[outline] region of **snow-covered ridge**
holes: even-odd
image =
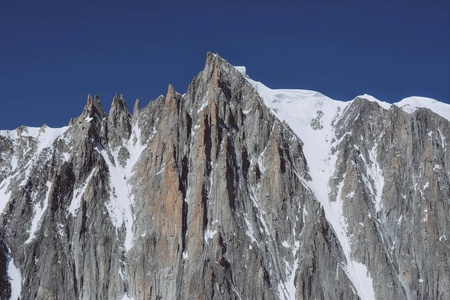
[[[271,99],[271,101],[288,102],[311,99],[321,100],[317,105],[322,105],[326,102],[330,103],[326,105],[334,106],[333,102],[336,101],[344,103],[345,105],[349,104],[354,100],[342,101],[334,100],[316,91],[299,89],[271,89],[260,82],[251,79],[246,72],[246,67],[242,66],[235,66],[235,69],[239,71],[253,86],[258,92],[263,99]],[[405,98],[398,102],[392,104],[378,99],[376,97],[366,94],[362,94],[354,98],[362,98],[378,104],[387,111],[393,104],[410,114],[414,113],[417,109],[424,108],[428,109],[450,121],[450,104],[445,103],[431,98],[425,97],[413,96]]]
[[[244,66],[235,66],[235,69],[239,71],[243,76],[246,76],[246,67]]]
[[[413,113],[417,110],[423,108],[428,109],[439,115],[444,118],[450,121],[450,105],[431,98],[425,97],[413,96],[405,98],[398,102],[392,104],[382,101],[381,101],[370,95],[365,94],[357,97],[363,98],[370,101],[375,102],[385,109],[389,109],[393,105],[397,106],[409,114]]]
[[[50,146],[51,142],[52,142],[58,137],[62,135],[69,127],[67,126],[59,128],[52,128],[45,125],[42,127],[34,127],[22,126],[17,128],[13,130],[0,130],[0,136],[9,137],[7,138],[16,139],[20,137],[32,137],[37,139],[43,144],[40,148],[43,146]]]
[[[381,101],[374,97],[366,94],[358,96],[354,99],[349,101],[340,101],[334,100],[316,91],[295,89],[271,89],[259,82],[253,80],[245,74],[241,72],[249,83],[253,86],[265,103],[281,121],[285,121],[300,139],[305,142],[303,149],[309,168],[309,174],[313,180],[307,181],[300,179],[303,183],[316,197],[324,209],[327,221],[332,227],[338,239],[344,253],[346,263],[342,267],[348,278],[352,283],[356,292],[361,299],[375,299],[375,291],[373,285],[372,276],[365,265],[353,259],[352,254],[353,245],[351,241],[347,222],[343,212],[343,203],[340,196],[343,182],[338,186],[338,194],[335,199],[331,199],[332,191],[328,184],[330,180],[334,175],[337,158],[337,153],[331,150],[340,142],[335,136],[334,124],[340,118],[347,107],[359,97],[376,103],[384,109],[388,110],[394,105],[402,109],[409,114],[413,114],[419,109],[428,109],[450,121],[450,105],[430,98],[420,97],[409,97],[393,104]],[[378,212],[381,208],[381,194],[384,184],[383,174],[376,163],[376,154],[372,149],[370,153],[374,165],[367,163],[369,179],[374,180],[376,186],[375,190],[371,190],[376,199],[375,208]],[[370,189],[371,185],[367,184]]]
[[[414,96],[405,98],[399,102],[395,103],[394,104],[409,113],[414,113],[417,109],[424,108],[430,109],[430,110],[448,120],[450,120],[450,105],[436,100],[431,98],[423,97]]]
[[[362,95],[360,95],[355,98],[362,98],[371,101],[371,102],[375,102],[379,105],[385,109],[389,109],[391,105],[391,104],[380,100],[370,95],[366,94]]]

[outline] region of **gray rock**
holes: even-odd
[[[41,131],[26,127],[0,134],[0,203],[5,203],[0,219],[0,298],[8,300],[10,288],[6,265],[9,256],[20,270],[22,279],[21,299],[140,299],[359,299],[358,290],[348,268],[351,260],[364,266],[377,299],[449,299],[449,238],[450,160],[446,142],[450,140],[449,121],[424,108],[410,115],[394,105],[388,110],[362,97],[349,104],[333,122],[332,152],[337,157],[333,175],[329,180],[329,203],[341,203],[350,250],[346,247],[328,219],[323,207],[309,187],[313,165],[303,151],[309,140],[301,140],[286,122],[279,120],[244,76],[219,56],[208,53],[204,70],[195,77],[184,95],[178,94],[170,84],[166,96],[158,97],[141,109],[137,99],[132,116],[127,110],[123,96],[115,96],[108,116],[103,110],[98,95],[93,99],[90,95],[81,116],[71,120],[69,127],[61,129],[42,127]],[[324,128],[321,110],[309,125],[318,131]]]

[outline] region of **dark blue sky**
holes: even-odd
[[[387,102],[395,102],[412,95],[431,97],[449,103],[450,99],[450,1],[193,1],[32,1],[2,0],[0,4],[0,90],[1,94],[0,129],[12,129],[21,125],[40,126],[45,123],[52,127],[65,126],[71,118],[80,114],[86,102],[87,94],[99,94],[107,112],[115,92],[123,93],[130,109],[138,97],[143,106],[161,94],[166,94],[168,84],[172,83],[178,92],[184,93],[192,79],[204,66],[207,51],[218,53],[234,65],[245,65],[250,76],[272,88],[299,88],[319,91],[334,99],[349,100],[360,94],[367,93]]]

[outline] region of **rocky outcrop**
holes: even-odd
[[[0,286],[2,287],[0,291],[0,299],[10,299],[11,295],[11,285],[9,281],[8,271],[9,259],[9,252],[6,245],[4,241],[4,234],[3,230],[0,230]]]
[[[394,105],[388,110],[382,109],[378,104],[358,97],[347,109],[337,126],[336,139],[341,141],[336,146],[339,156],[336,172],[332,183],[335,187],[342,183],[340,194],[349,232],[357,246],[352,249],[352,257],[367,266],[372,275],[374,288],[379,298],[414,299],[444,299],[448,297],[449,283],[449,246],[445,239],[449,224],[448,213],[450,208],[448,167],[449,155],[445,145],[446,138],[449,134],[449,121],[426,109],[420,109],[414,115],[408,114]]]
[[[370,298],[371,294],[362,294],[353,272],[367,278],[376,299],[444,299],[449,297],[449,247],[447,241],[449,222],[449,155],[446,144],[450,137],[449,121],[424,108],[411,115],[393,105],[388,110],[365,98],[356,98],[333,119],[333,136],[326,136],[334,161],[329,179],[329,207],[340,209],[342,227],[336,227],[322,198],[315,194],[311,184],[316,180],[314,160],[306,154],[305,145],[311,141],[301,140],[298,131],[282,119],[250,81],[220,56],[209,53],[204,70],[194,78],[186,93],[181,96],[170,84],[167,93],[141,108],[137,99],[131,116],[122,97],[115,96],[108,115],[103,109],[99,97],[89,97],[82,114],[62,129],[22,127],[15,132],[0,132],[0,192],[1,216],[0,267],[1,299],[7,298],[11,289],[7,277],[10,260],[20,270],[22,299],[271,299],[349,299]],[[317,117],[307,123],[315,131],[325,130],[324,113],[317,110]]]
[[[108,117],[107,127],[108,129],[107,135],[108,141],[108,145],[113,148],[115,148],[122,145],[122,139],[128,140],[130,138],[132,129],[131,126],[131,116],[128,111],[126,107],[125,101],[123,95],[121,95],[119,100],[117,93],[113,100],[110,111]]]

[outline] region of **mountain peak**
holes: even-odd
[[[177,94],[172,84],[170,84],[168,85],[168,89],[167,93],[168,95],[173,94]]]
[[[434,112],[444,118],[450,121],[450,105],[428,97],[411,96],[403,99],[400,101],[394,104],[405,111],[409,113],[414,113],[417,109],[424,108],[428,109]]]
[[[97,116],[100,120],[101,119],[107,115],[104,110],[101,103],[100,98],[98,94],[96,94],[93,100],[91,94],[88,94],[87,101],[87,102],[80,116],[74,119],[70,119],[69,126],[73,124],[78,124],[82,122],[87,118],[93,118]]]
[[[140,109],[140,102],[138,98],[136,98],[136,99],[133,110],[133,116],[135,116],[139,113]]]
[[[113,98],[113,99],[110,110],[110,114],[113,112],[111,111],[118,110],[128,112],[123,94],[120,95],[120,99],[118,96],[118,94],[117,92]]]
[[[213,52],[208,52],[207,55],[206,64],[209,64],[210,63],[218,57],[220,56],[217,54],[211,53]]]
[[[210,52],[208,52],[204,70],[213,70],[218,67],[217,66],[221,65],[222,66],[227,65],[232,67],[232,65],[226,60],[219,56],[219,54],[214,54]]]
[[[91,108],[93,105],[93,100],[91,94],[88,94],[87,102],[86,106],[89,108]]]
[[[48,126],[44,123],[41,127],[39,131],[41,133],[46,131],[44,130],[46,130]]]
[[[379,106],[380,100],[365,94],[347,102],[333,100],[318,92],[307,90],[272,89],[247,77],[245,67],[234,67],[216,54],[208,53],[205,69],[196,76],[182,97],[170,84],[167,89],[167,97],[160,96],[140,110],[140,101],[136,99],[132,117],[127,111],[124,96],[115,93],[107,119],[98,96],[89,95],[82,115],[68,127],[57,129],[20,127],[14,132],[0,131],[0,223],[4,228],[0,233],[0,287],[19,287],[13,298],[30,299],[56,298],[60,295],[83,299],[163,299],[218,298],[310,299],[327,297],[331,299],[450,299],[446,269],[450,269],[448,243],[450,221],[445,214],[449,209],[449,122],[425,108],[411,116],[391,104],[388,112]],[[411,97],[397,103],[406,111],[414,106],[447,109],[434,100]],[[2,288],[0,298],[11,298]]]

